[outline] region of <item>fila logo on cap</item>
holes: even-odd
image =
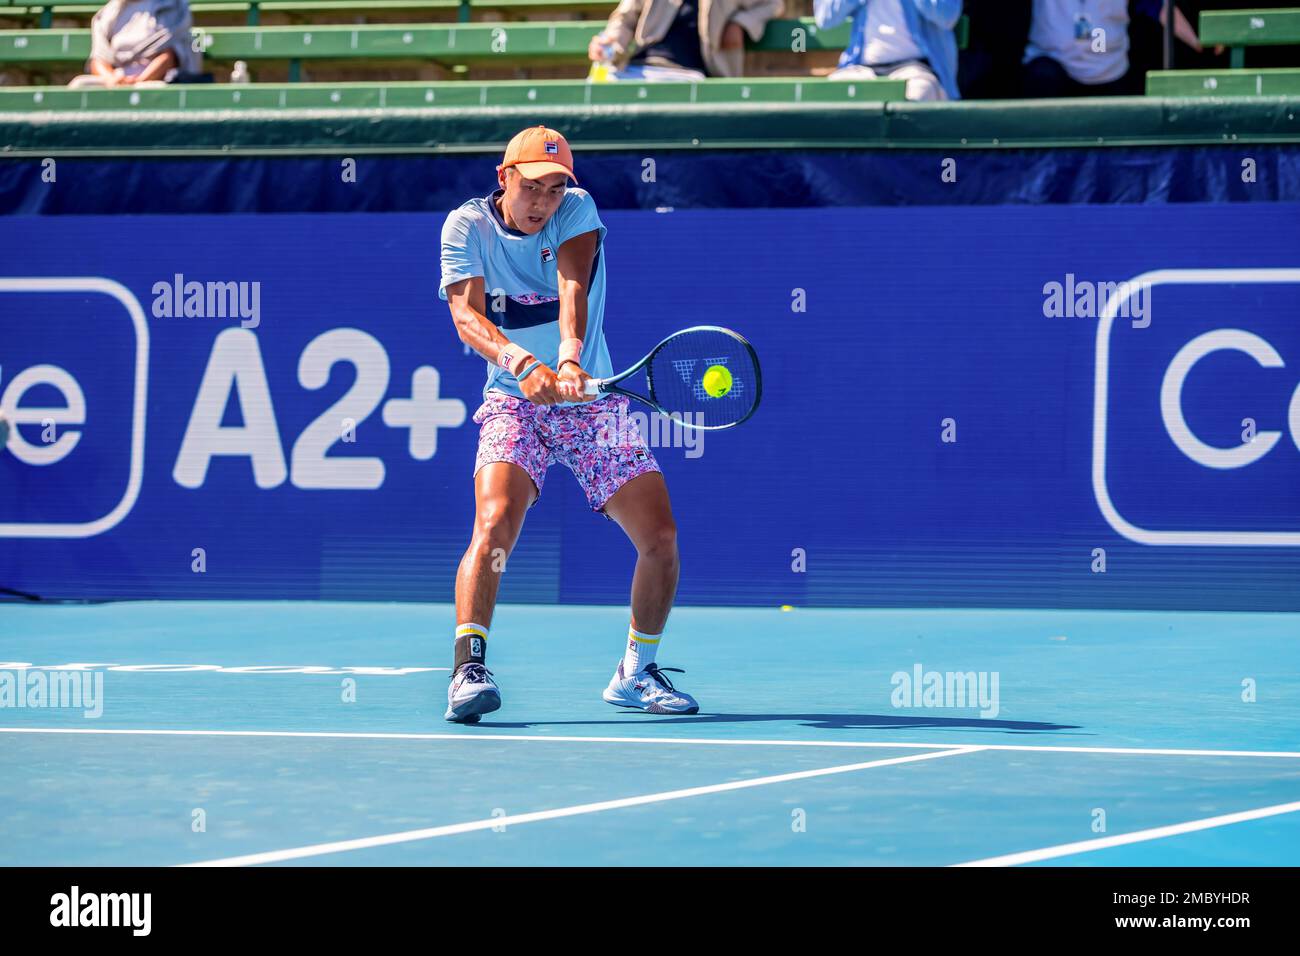
[[[541,258],[543,262],[551,262],[554,258],[554,253],[550,247],[543,247],[541,251]]]
[[[547,140],[544,145],[546,154],[558,154],[558,142]]]

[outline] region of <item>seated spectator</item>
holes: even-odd
[[[957,82],[957,45],[953,30],[961,16],[962,0],[814,0],[814,15],[818,29],[830,29],[852,16],[849,43],[829,79],[838,80],[886,78],[906,81],[906,99],[911,100],[955,100],[960,98]]]
[[[92,49],[87,65],[88,73],[76,77],[68,84],[72,88],[160,85],[170,82],[182,73],[196,73],[199,68],[199,56],[192,48],[191,32],[192,20],[187,0],[111,0],[94,15],[91,23]]]
[[[1022,78],[1022,95],[1026,97],[1056,97],[1102,95],[1128,95],[1142,93],[1140,71],[1130,69],[1128,28],[1130,20],[1127,0],[1034,0],[1029,39],[1024,56]]]
[[[763,35],[768,21],[783,12],[783,0],[682,0],[677,6],[669,0],[621,0],[602,32],[591,40],[588,57],[596,64],[608,64],[607,78],[611,80],[700,80],[710,77],[738,77],[743,75],[745,33],[755,42]]]

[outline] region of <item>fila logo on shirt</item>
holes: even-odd
[[[544,146],[546,154],[558,154],[558,141],[545,141]]]
[[[543,247],[541,251],[541,258],[543,262],[551,262],[554,258],[554,253],[550,247]]]

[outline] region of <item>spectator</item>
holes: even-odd
[[[849,44],[828,79],[837,80],[886,78],[906,81],[906,99],[911,100],[960,99],[957,81],[957,45],[953,30],[962,13],[962,0],[814,0],[814,15],[818,29],[830,29],[852,16]]]
[[[1022,75],[1022,94],[1026,97],[1053,97],[1103,95],[1129,95],[1141,93],[1141,71],[1130,69],[1128,28],[1130,20],[1127,0],[1033,0],[1033,10]]]
[[[192,20],[187,0],[111,0],[94,15],[91,25],[92,49],[87,65],[88,73],[76,77],[68,84],[72,88],[160,85],[170,82],[182,73],[196,73],[199,68],[199,56],[192,48],[190,35]]]
[[[756,42],[764,33],[767,22],[783,13],[783,0],[682,0],[678,5],[668,0],[621,0],[601,34],[593,38],[589,46],[589,58],[597,63],[610,62],[608,78],[614,80],[700,80],[709,77],[737,77],[743,75],[745,33]],[[631,57],[627,56],[630,46],[635,46]]]

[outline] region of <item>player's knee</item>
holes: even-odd
[[[658,525],[642,538],[640,552],[646,556],[667,559],[675,559],[677,555],[677,531],[675,523],[670,520]]]
[[[520,518],[513,513],[513,509],[504,501],[491,500],[483,503],[478,512],[476,527],[476,545],[486,551],[502,548],[509,552],[518,534]]]

